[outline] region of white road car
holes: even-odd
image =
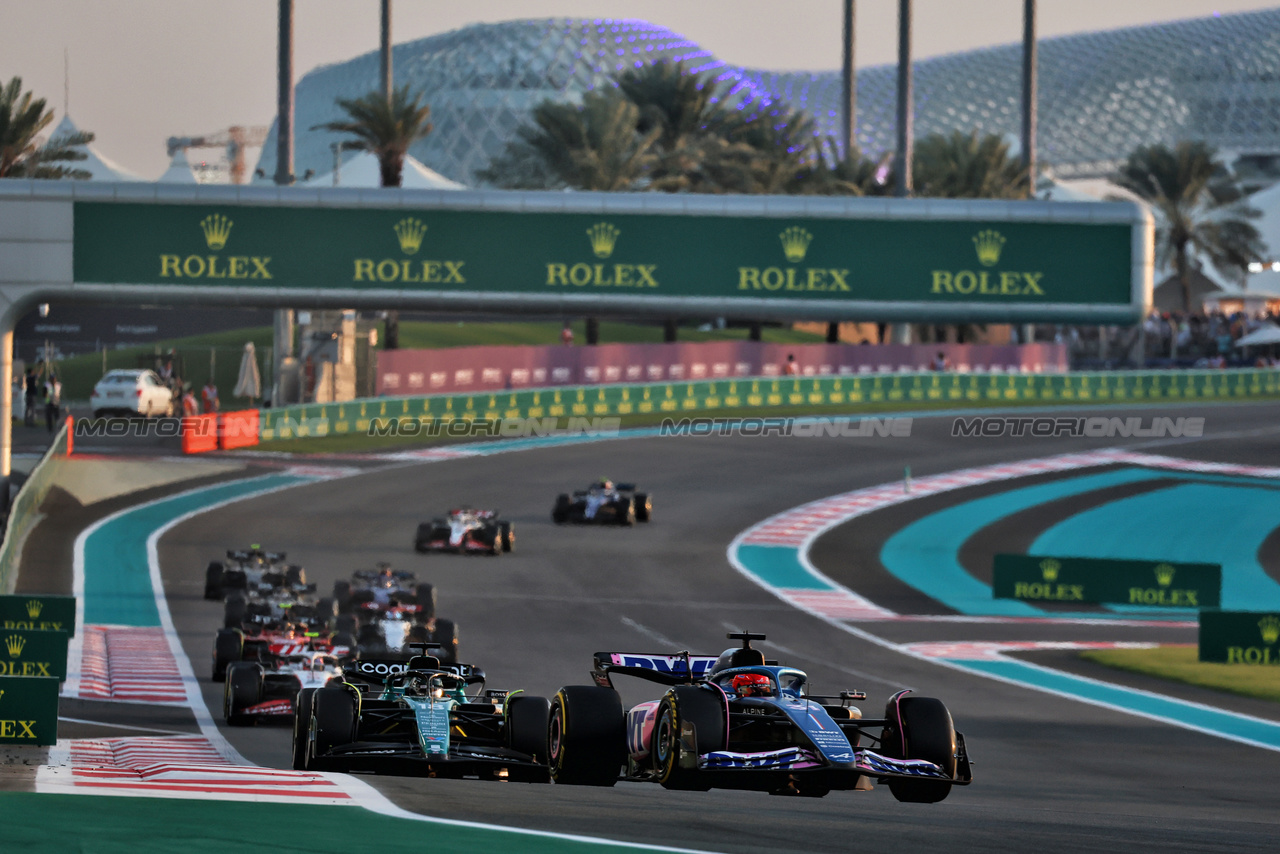
[[[173,416],[174,404],[171,390],[161,382],[154,371],[143,369],[117,369],[109,372],[95,385],[90,400],[94,417],[111,415]]]

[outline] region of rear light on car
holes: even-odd
[[[140,389],[135,389],[135,397],[141,397],[143,392],[142,389],[138,388]]]

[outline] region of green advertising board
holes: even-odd
[[[1200,613],[1199,626],[1199,660],[1203,662],[1254,665],[1280,665],[1280,613],[1205,610]]]
[[[994,556],[992,588],[994,598],[1008,598],[1031,602],[1062,603],[1118,604],[1167,608],[1216,608],[1221,601],[1221,566],[1212,564],[1085,558],[1077,557],[998,554]]]
[[[1125,205],[1097,206],[1091,216],[1057,216],[1030,203],[973,202],[944,208],[927,201],[815,200],[789,204],[747,198],[697,203],[656,194],[602,194],[564,200],[560,194],[477,193],[460,204],[379,208],[323,205],[181,204],[78,201],[74,204],[74,278],[77,283],[281,293],[295,291],[436,297],[497,308],[564,306],[582,301],[650,310],[700,307],[702,313],[777,312],[798,317],[879,317],[1034,319],[1076,318],[1132,322],[1146,299],[1145,282],[1133,278],[1144,220]]]
[[[57,743],[59,682],[56,678],[0,676],[0,744],[15,744],[33,746],[51,746]]]
[[[8,629],[0,632],[0,676],[50,677],[65,681],[67,668],[67,651],[69,636],[68,632],[57,630]]]
[[[72,596],[32,594],[16,594],[12,595],[0,595],[0,631],[14,629],[48,630],[64,632],[74,636],[76,617],[76,599]]]

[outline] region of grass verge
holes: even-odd
[[[1280,667],[1237,665],[1199,662],[1197,646],[1164,646],[1148,649],[1093,650],[1081,653],[1082,658],[1113,668],[1253,698],[1280,702]]]

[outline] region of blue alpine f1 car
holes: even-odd
[[[942,702],[900,691],[888,700],[883,719],[865,719],[851,701],[867,698],[862,692],[842,691],[837,697],[810,694],[805,672],[767,660],[750,642],[765,639],[762,634],[732,633],[727,636],[743,643],[717,656],[684,654],[662,655],[599,652],[594,655],[593,685],[563,687],[551,702],[547,748],[552,778],[558,783],[611,787],[619,779],[657,782],[669,789],[698,790],[721,788],[767,791],[773,794],[822,797],[832,790],[869,790],[875,782],[885,783],[899,801],[928,803],[944,800],[953,785],[968,785],[973,778],[963,736],[955,730],[950,713]],[[639,704],[625,712],[611,680],[616,675],[630,675],[669,687],[660,699]]]

